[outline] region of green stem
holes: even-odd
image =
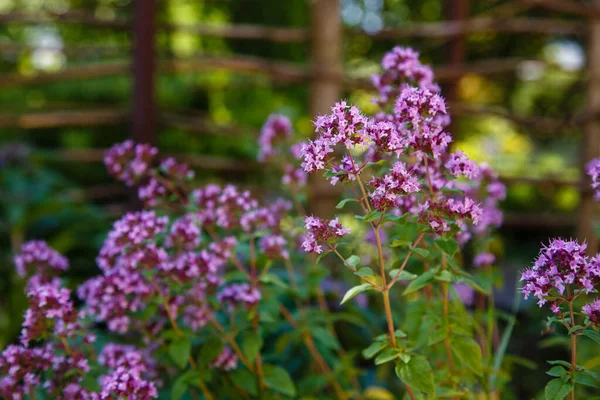
[[[577,343],[577,334],[573,333],[570,335],[571,343],[571,376],[573,379],[576,371]],[[575,322],[575,317],[573,309],[573,300],[571,299],[568,303],[569,307],[569,311],[571,320],[571,327],[575,327],[576,323]],[[575,400],[575,385],[574,383],[570,395],[570,399]]]

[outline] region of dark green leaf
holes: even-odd
[[[171,400],[180,400],[187,391],[189,386],[189,384],[187,381],[186,376],[187,375],[183,374],[177,378],[174,383],[171,392]]]
[[[358,200],[354,198],[347,198],[342,200],[336,205],[336,209],[341,209],[349,202],[358,202]]]
[[[255,360],[257,355],[259,354],[263,344],[263,341],[261,337],[253,332],[247,332],[243,335],[241,347],[243,352],[251,363]]]
[[[557,378],[549,381],[545,388],[545,400],[562,400],[568,395],[572,388],[572,383],[565,382],[561,379]]]
[[[410,273],[410,272],[403,270],[399,272],[399,276],[396,280],[404,281],[408,281],[416,279],[418,275]],[[390,277],[395,278],[399,271],[397,268],[389,272]]]
[[[207,365],[216,359],[217,356],[221,353],[223,348],[223,344],[221,339],[217,337],[210,337],[200,348],[200,349],[197,361],[199,366],[203,366]]]
[[[398,363],[396,367],[396,373],[402,382],[414,389],[416,389],[429,395],[433,395],[435,392],[434,376],[430,365],[426,358],[422,356],[413,356],[408,363]]]
[[[575,383],[584,385],[595,388],[600,388],[597,383],[593,378],[586,374],[582,372],[575,372],[574,377],[574,379]]]
[[[372,358],[381,351],[388,346],[388,343],[379,341],[375,341],[368,347],[362,351],[363,358],[370,359]]]
[[[588,329],[585,330],[580,333],[580,334],[589,338],[595,341],[596,343],[600,344],[600,333],[596,331]]]
[[[354,287],[347,291],[342,300],[340,304],[343,304],[357,295],[368,290],[372,290],[373,288],[374,287],[370,284],[366,283]]]
[[[451,282],[453,278],[453,274],[449,271],[447,270],[443,270],[434,278],[437,280],[445,282]]]
[[[310,332],[317,341],[327,347],[333,350],[337,350],[341,348],[337,340],[327,329],[320,327],[310,327]]]
[[[362,219],[366,222],[371,222],[377,220],[382,217],[382,212],[375,210],[373,210],[365,215]]]
[[[422,274],[410,283],[403,293],[405,295],[412,293],[422,288],[434,279],[435,274],[436,270],[431,270]]]
[[[425,258],[429,257],[430,253],[430,251],[419,247],[412,247],[410,248],[414,251],[413,252],[419,255],[424,258]]]
[[[391,361],[399,357],[402,351],[396,348],[387,348],[380,353],[379,353],[375,359],[375,364],[378,365]]]
[[[481,375],[483,371],[481,348],[473,339],[467,337],[457,336],[452,337],[452,349],[454,353],[471,371],[477,375]]]
[[[561,366],[557,366],[559,365],[552,367],[548,372],[547,370],[546,374],[555,377],[564,377],[567,375],[567,371]]]
[[[252,373],[246,369],[239,368],[229,374],[234,384],[252,396],[258,396],[258,389],[256,377]]]
[[[360,257],[356,255],[351,255],[347,260],[346,258],[346,263],[352,267],[355,269],[360,262]]]
[[[188,338],[178,338],[172,342],[169,346],[168,351],[171,358],[174,362],[180,369],[184,369],[186,367],[191,351],[191,344]]]
[[[439,248],[445,253],[451,257],[455,256],[454,255],[459,249],[458,243],[454,239],[442,238],[437,238],[434,243]]]
[[[565,361],[561,360],[556,360],[552,361],[547,361],[548,364],[553,365],[560,365],[566,368],[566,369],[570,369],[571,368],[571,364]]]
[[[374,276],[374,274],[373,270],[369,267],[362,267],[354,274],[356,275],[364,277],[367,277]]]
[[[267,364],[263,367],[264,376],[264,380],[266,384],[274,390],[284,394],[291,397],[296,397],[296,391],[295,386],[291,378],[286,370],[281,367]]]

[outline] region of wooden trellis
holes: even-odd
[[[368,79],[344,73],[342,66],[342,41],[345,36],[368,34],[357,29],[343,29],[340,19],[340,0],[311,0],[311,26],[307,28],[271,27],[248,24],[206,24],[182,25],[166,24],[156,20],[157,0],[137,0],[132,3],[134,17],[130,20],[122,18],[103,20],[89,14],[71,11],[60,14],[11,13],[0,16],[1,24],[33,24],[54,23],[75,24],[91,28],[131,32],[131,44],[118,49],[101,45],[67,46],[60,50],[72,56],[133,54],[123,60],[74,66],[56,72],[31,75],[9,74],[0,77],[0,88],[126,75],[133,71],[134,81],[132,110],[108,108],[89,110],[40,111],[23,115],[0,113],[0,126],[28,129],[68,126],[81,126],[119,124],[129,120],[131,124],[131,136],[137,141],[154,142],[157,126],[175,127],[197,134],[236,135],[238,127],[216,125],[207,118],[158,109],[153,98],[156,73],[197,73],[201,71],[224,70],[240,74],[261,75],[281,84],[296,83],[310,83],[310,111],[312,115],[323,113],[339,98],[343,89],[370,88]],[[586,4],[560,0],[518,0],[505,3],[482,15],[468,16],[470,0],[446,0],[446,21],[408,24],[367,35],[373,40],[396,40],[410,38],[430,38],[448,42],[448,64],[435,67],[436,79],[447,86],[450,106],[454,115],[495,115],[529,127],[537,134],[557,136],[582,127],[581,165],[600,154],[600,24],[600,1]],[[577,35],[588,40],[587,107],[580,114],[553,118],[515,115],[503,109],[458,103],[452,86],[465,74],[472,73],[489,76],[514,72],[524,59],[486,60],[465,64],[466,36],[476,33],[566,35]],[[260,40],[278,43],[304,42],[311,48],[311,61],[309,66],[252,57],[201,57],[162,59],[155,43],[156,32],[192,32],[200,36],[228,39]],[[525,179],[529,183],[544,185],[569,185],[579,188],[582,198],[577,224],[579,237],[587,239],[592,250],[598,247],[591,224],[595,206],[587,183]],[[199,168],[240,171],[250,168],[260,168],[251,163],[197,155],[185,157],[191,164]],[[56,151],[48,156],[74,162],[101,162],[102,149]],[[523,218],[508,216],[507,223],[532,226],[546,223],[550,226],[573,225],[574,221],[545,216]],[[576,17],[568,19],[519,17],[515,16],[533,8],[543,8]],[[19,54],[26,46],[10,42],[0,42],[0,53],[7,56]],[[101,196],[101,190],[91,188],[90,197]],[[321,198],[322,192],[317,183],[317,197]],[[510,183],[520,179],[504,179]],[[116,193],[114,187],[106,193]]]

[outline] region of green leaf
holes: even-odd
[[[393,270],[388,273],[393,280],[399,272],[399,276],[396,280],[404,281],[408,281],[416,279],[419,275],[413,274],[405,270],[399,271],[400,270],[396,269]]]
[[[566,369],[570,369],[571,368],[571,364],[565,361],[561,360],[555,360],[551,361],[547,361],[548,364],[553,365],[560,365],[566,368]]]
[[[223,348],[223,344],[221,339],[217,337],[210,337],[200,348],[200,349],[197,361],[199,366],[203,366],[207,365],[216,359],[217,356],[221,353]]]
[[[375,276],[374,275],[374,271],[369,267],[361,267],[358,271],[353,274],[360,276],[365,277]]]
[[[577,334],[578,331],[581,331],[586,328],[585,327],[581,325],[576,325],[572,327],[571,327],[568,332],[569,334],[570,335],[574,333]],[[594,332],[593,330],[592,332]]]
[[[355,269],[360,262],[360,257],[356,255],[351,255],[347,260],[346,258],[346,263],[352,267]]]
[[[337,340],[327,329],[320,327],[310,327],[310,332],[314,338],[328,348],[334,350],[340,349],[340,345]]]
[[[571,383],[565,382],[561,379],[554,379],[549,381],[545,388],[545,400],[562,400],[568,395],[571,390],[573,386]]]
[[[546,374],[555,377],[564,377],[567,375],[567,371],[561,366],[557,366],[559,365],[552,367],[548,372],[547,370]]]
[[[434,278],[437,280],[447,282],[451,282],[453,278],[453,274],[449,271],[447,270],[443,270]]]
[[[295,386],[291,378],[286,370],[281,367],[267,364],[263,368],[264,376],[264,380],[266,384],[274,390],[284,394],[291,397],[296,397],[296,391]]]
[[[430,255],[430,251],[429,250],[418,247],[412,247],[410,248],[414,251],[413,252],[419,255],[424,258],[426,258]]]
[[[465,283],[475,290],[483,294],[489,294],[489,290],[484,289],[483,287],[479,285],[476,281],[471,278],[467,276],[460,276],[458,280],[459,282],[463,282]]]
[[[263,344],[263,341],[261,337],[253,332],[246,332],[243,336],[241,346],[243,352],[251,363],[255,360],[257,355],[259,354]]]
[[[443,341],[447,336],[447,330],[442,326],[441,326],[437,329],[429,336],[428,341],[428,345],[431,346],[438,343]]]
[[[583,372],[575,372],[574,377],[574,381],[575,383],[584,385],[595,388],[600,388],[595,380],[591,377]]]
[[[280,278],[278,276],[271,273],[262,273],[260,276],[259,280],[261,283],[270,284],[286,289],[290,286],[285,282]]]
[[[402,351],[396,348],[387,348],[378,354],[375,360],[375,365],[379,365],[393,360],[399,357]]]
[[[184,369],[186,367],[191,351],[191,344],[189,339],[184,337],[185,338],[179,338],[175,340],[169,345],[168,350],[169,354],[171,358],[174,362],[180,369]]]
[[[258,396],[258,389],[256,377],[252,373],[246,369],[238,368],[230,373],[230,376],[234,384],[252,396]]]
[[[368,347],[362,351],[362,354],[365,359],[370,359],[372,358],[381,351],[388,346],[388,343],[379,341],[375,341]]]
[[[391,214],[386,214],[382,220],[382,222],[393,222],[396,224],[404,224],[406,221],[408,217],[408,213],[405,214],[401,216],[399,216]]]
[[[341,209],[349,202],[358,202],[358,200],[354,198],[347,198],[342,200],[336,205],[336,209]]]
[[[597,343],[600,344],[600,333],[596,331],[589,329],[583,330],[580,334],[589,338],[593,340]]]
[[[373,288],[374,287],[370,284],[367,283],[356,286],[355,286],[347,291],[342,300],[340,304],[343,304],[357,295],[368,290],[372,290]]]
[[[414,389],[416,389],[429,395],[433,395],[435,392],[435,387],[434,378],[431,366],[425,357],[421,356],[413,356],[408,363],[398,363],[396,367],[396,373],[402,382]]]
[[[410,283],[403,293],[405,295],[412,293],[422,288],[434,279],[435,273],[438,270],[431,270],[422,274]]]
[[[366,222],[371,222],[377,220],[382,217],[382,212],[375,210],[373,210],[365,215],[362,219]]]
[[[181,374],[175,381],[171,390],[171,400],[180,400],[183,395],[187,392],[189,385],[186,374]]]
[[[391,246],[392,247],[410,247],[412,244],[412,242],[407,240],[404,240],[396,239],[392,241]]]
[[[458,243],[453,239],[441,238],[437,238],[434,242],[436,246],[442,250],[445,253],[451,257],[455,256],[454,255],[459,249]]]
[[[471,371],[477,375],[481,375],[483,371],[481,348],[473,339],[456,335],[452,340],[452,349],[457,358],[461,360]]]

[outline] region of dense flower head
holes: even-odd
[[[247,190],[240,191],[238,188],[232,185],[226,185],[223,189],[218,199],[219,206],[216,210],[216,225],[222,228],[231,229],[238,226],[242,215],[247,212],[257,208],[258,204],[257,200],[252,197],[251,193]]]
[[[128,140],[122,143],[116,144],[107,151],[105,155],[104,161],[108,171],[115,177],[129,186],[132,186],[147,176],[158,152],[156,148],[146,144],[135,144],[132,140]]]
[[[286,247],[287,245],[287,241],[282,235],[277,235],[269,234],[261,237],[259,244],[262,251],[265,256],[270,259],[289,259],[289,253]]]
[[[424,65],[419,62],[419,53],[410,48],[396,46],[389,52],[385,54],[382,60],[383,73],[373,75],[372,82],[379,93],[378,103],[383,104],[396,97],[398,93],[398,89],[404,84],[412,84],[422,88],[434,91],[439,91],[439,87],[433,83],[433,72],[430,67]]]
[[[138,197],[146,206],[151,207],[155,207],[159,204],[159,200],[164,198],[168,193],[168,189],[164,185],[154,178],[150,178],[146,184],[139,187],[138,190]]]
[[[107,271],[115,266],[116,259],[126,248],[142,245],[160,233],[165,231],[168,221],[168,217],[160,217],[156,215],[154,211],[141,211],[127,213],[119,220],[114,223],[113,227],[104,243],[97,260],[98,264],[103,271]]]
[[[237,368],[238,362],[238,357],[229,347],[225,347],[220,354],[216,357],[214,361],[212,361],[210,365],[211,367],[227,371]]]
[[[180,183],[191,180],[195,175],[194,171],[190,169],[188,165],[184,163],[177,162],[177,160],[172,157],[167,157],[160,162],[159,166],[159,170],[163,175],[167,177],[172,181],[176,183]]]
[[[585,243],[581,244],[574,240],[552,239],[548,245],[542,248],[532,267],[523,271],[521,281],[524,281],[523,292],[526,299],[531,295],[536,297],[540,306],[547,302],[546,297],[550,296],[552,289],[561,296],[565,293],[566,285],[575,285],[576,289],[589,293],[600,280],[599,256],[589,260],[585,252],[587,246]]]
[[[414,149],[416,156],[420,159],[430,155],[435,159],[440,157],[447,152],[448,146],[452,141],[452,137],[448,133],[444,131],[442,126],[432,123],[426,122],[418,129],[411,129],[403,128],[407,138],[408,145]]]
[[[327,145],[325,141],[320,139],[317,139],[313,141],[309,140],[308,142],[302,144],[301,150],[302,160],[301,167],[308,173],[310,173],[325,169],[329,159],[329,153],[332,153],[334,150],[331,146]]]
[[[55,250],[48,246],[46,242],[35,240],[26,243],[22,245],[20,253],[14,257],[14,261],[18,275],[24,277],[29,274],[38,274],[44,277],[49,277],[54,276],[58,272],[64,271],[68,269],[68,260]]]
[[[407,170],[405,162],[396,162],[389,174],[387,174],[379,178],[375,178],[368,183],[374,190],[369,194],[375,207],[381,211],[396,207],[398,198],[403,195],[410,193],[418,192],[420,188],[419,180]]]
[[[331,220],[325,220],[318,217],[308,216],[304,218],[306,232],[301,239],[303,239],[302,246],[305,252],[312,252],[320,254],[323,250],[322,243],[326,243],[333,238],[340,238],[350,233],[350,229],[346,228],[339,222],[338,218]]]
[[[43,337],[49,334],[57,335],[63,337],[69,337],[73,335],[73,331],[79,328],[77,311],[72,303],[69,290],[61,287],[56,284],[42,284],[42,285],[31,287],[27,295],[29,303],[29,307],[25,314],[21,339],[24,344]]]
[[[445,165],[451,174],[456,177],[463,176],[469,179],[476,179],[479,175],[479,169],[476,163],[472,161],[461,151],[456,152],[451,154],[448,160]]]
[[[116,369],[122,367],[133,373],[140,375],[153,376],[155,373],[155,362],[148,357],[150,356],[134,346],[110,343],[104,346],[98,357],[98,363],[102,366],[112,369]]]
[[[394,109],[394,114],[400,123],[411,123],[414,128],[419,128],[432,118],[440,114],[446,114],[446,108],[445,101],[441,95],[432,92],[426,89],[422,89],[406,86],[401,91],[399,96],[396,101]]]
[[[366,135],[373,141],[376,146],[377,150],[386,153],[395,153],[398,157],[407,148],[408,144],[407,137],[399,133],[392,121],[383,121],[369,120],[365,127]]]
[[[109,374],[102,377],[101,382],[102,390],[100,394],[100,399],[118,399],[141,400],[147,400],[159,397],[154,383],[144,380],[139,374],[124,367],[119,367]]]
[[[600,189],[599,191],[600,183],[600,157],[592,160],[586,164],[586,172],[592,181],[591,187],[594,189],[594,197],[596,200],[600,200]]]
[[[19,399],[29,395],[41,384],[41,379],[42,371],[47,370],[51,368],[54,356],[54,351],[50,345],[46,345],[41,347],[29,348],[19,345],[9,345],[0,354],[0,397],[7,399]]]
[[[316,131],[319,135],[320,139],[324,141],[327,145],[332,146],[341,143],[349,149],[356,145],[365,143],[366,137],[362,128],[366,125],[367,119],[356,106],[350,106],[344,100],[335,104],[332,108],[330,114],[319,116],[314,123]]]
[[[197,217],[191,214],[186,214],[186,215],[176,220],[171,226],[170,231],[165,240],[165,245],[169,248],[174,248],[186,250],[192,250],[198,247],[201,241],[201,228],[198,226]]]
[[[248,307],[251,307],[257,304],[261,298],[261,294],[258,288],[254,288],[247,283],[241,283],[239,284],[231,284],[221,289],[218,295],[218,300],[222,303],[227,304],[232,307],[242,304]]]
[[[290,120],[286,116],[278,114],[271,114],[268,118],[263,126],[258,140],[259,148],[259,152],[258,157],[259,161],[263,161],[270,157],[274,156],[276,154],[274,147],[277,143],[291,136],[292,132],[292,126]]]
[[[441,235],[451,230],[450,221],[460,227],[465,225],[468,220],[474,225],[478,224],[481,218],[482,210],[471,198],[465,197],[461,199],[449,198],[445,197],[433,200],[428,199],[426,202],[419,205],[419,218],[420,222],[427,224],[434,233]]]
[[[130,313],[144,309],[149,298],[153,291],[153,287],[141,273],[125,269],[118,269],[91,279],[78,288],[78,296],[85,301],[88,311],[98,322],[106,322],[109,330],[121,333],[125,333],[130,329],[131,321]]]
[[[600,300],[596,298],[596,300],[591,302],[587,304],[582,307],[582,313],[586,315],[590,323],[598,328],[600,325]]]
[[[192,304],[185,308],[183,315],[183,320],[186,326],[190,328],[193,332],[197,332],[204,327],[210,322],[212,313],[208,305],[196,305]]]
[[[201,277],[204,281],[213,286],[219,285],[220,281],[219,271],[225,261],[220,257],[207,250],[202,250],[197,252],[190,252],[182,253],[173,260],[169,262],[164,263],[159,266],[160,271],[165,273],[167,277],[176,279],[181,282],[191,281]]]

